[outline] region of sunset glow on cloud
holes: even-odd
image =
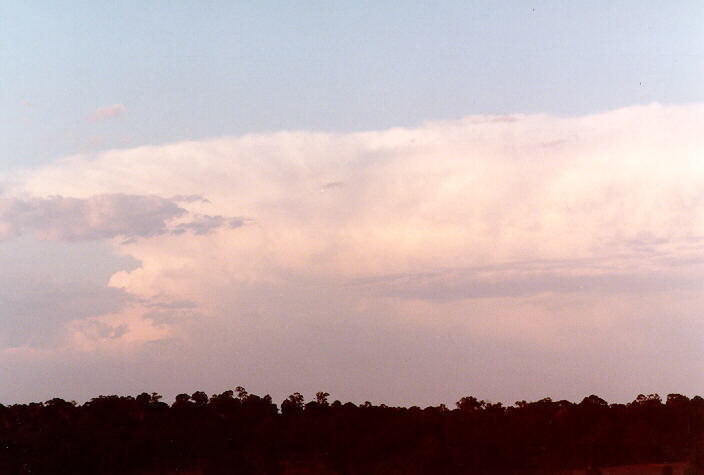
[[[294,384],[404,403],[422,389],[424,401],[481,390],[493,398],[532,397],[536,380],[565,398],[597,391],[622,399],[655,381],[684,392],[692,389],[704,359],[691,349],[703,329],[698,315],[704,301],[704,145],[703,104],[675,106],[652,104],[569,118],[546,115],[470,116],[454,121],[430,121],[418,127],[351,133],[277,132],[148,146],[67,157],[40,167],[6,174],[0,202],[0,236],[6,242],[23,239],[79,245],[87,241],[109,242],[103,251],[131,261],[128,267],[115,266],[102,284],[61,293],[31,315],[54,313],[50,330],[33,339],[7,320],[0,324],[0,340],[5,356],[18,361],[69,360],[85,353],[107,368],[116,357],[140,366],[168,391],[179,387],[161,358],[182,369],[188,380],[214,386],[236,381],[283,394]],[[58,283],[41,286],[14,284],[18,309]],[[573,374],[586,365],[600,374],[579,380]],[[407,383],[415,370],[423,374],[424,382]],[[666,352],[674,334],[680,343],[674,352]],[[678,373],[661,373],[676,365]]]

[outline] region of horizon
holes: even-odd
[[[469,400],[478,404],[478,407],[489,408],[497,405],[503,409],[518,408],[525,404],[538,404],[543,402],[558,403],[566,403],[577,405],[594,402],[594,397],[610,406],[627,406],[647,402],[658,401],[663,405],[671,405],[670,399],[676,402],[680,397],[695,403],[702,401],[704,397],[697,395],[690,397],[677,393],[662,395],[656,393],[636,395],[631,401],[608,401],[595,394],[591,394],[574,400],[545,397],[532,400],[518,400],[513,402],[485,400],[477,398],[471,395],[464,395],[454,402],[441,402],[436,404],[422,405],[392,405],[386,404],[382,401],[351,401],[341,400],[324,391],[319,391],[307,397],[299,392],[294,392],[285,397],[280,401],[276,401],[269,393],[261,394],[249,393],[244,387],[238,386],[209,394],[204,391],[197,390],[177,393],[171,400],[156,392],[143,391],[135,394],[104,394],[96,395],[83,401],[69,400],[56,396],[45,401],[14,402],[0,405],[6,407],[17,405],[41,404],[46,405],[58,400],[77,406],[82,406],[97,400],[116,397],[135,400],[142,395],[146,395],[153,399],[170,407],[178,403],[180,396],[187,396],[186,402],[196,402],[195,396],[202,394],[206,395],[211,402],[215,398],[231,393],[232,398],[241,399],[248,396],[253,396],[264,400],[269,397],[271,403],[280,412],[282,404],[296,396],[300,396],[303,404],[319,401],[318,396],[322,394],[325,401],[330,405],[337,403],[343,405],[351,403],[357,406],[364,406],[368,404],[393,408],[402,408],[409,409],[417,406],[422,409],[433,408],[444,408],[448,410],[461,410],[462,402]],[[245,395],[237,395],[239,390],[243,390]]]

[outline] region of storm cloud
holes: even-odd
[[[112,251],[138,264],[115,270],[103,284],[130,302],[101,315],[85,312],[62,326],[69,335],[66,353],[100,354],[101,361],[149,359],[155,381],[176,392],[174,370],[160,378],[161,358],[178,360],[181,379],[217,385],[232,381],[281,396],[287,391],[325,389],[404,403],[423,390],[428,399],[449,392],[505,400],[545,395],[544,387],[561,388],[557,397],[575,397],[596,391],[610,399],[632,398],[655,379],[684,394],[701,380],[702,361],[695,343],[704,330],[699,314],[704,302],[704,144],[703,105],[666,106],[650,104],[569,119],[544,115],[476,116],[406,128],[343,134],[298,131],[183,142],[69,157],[57,163],[7,176],[0,208],[0,224],[5,239],[31,229],[40,239],[79,242],[111,238]],[[9,332],[6,338],[27,343],[28,333]],[[447,389],[420,387],[425,380],[447,385]],[[666,367],[678,367],[678,373],[658,376]],[[473,392],[479,380],[489,393]]]

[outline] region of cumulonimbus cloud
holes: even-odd
[[[109,151],[92,156],[73,158],[16,176],[9,194],[70,196],[76,198],[30,198],[5,202],[0,216],[6,231],[30,226],[46,236],[64,239],[91,239],[120,235],[159,238],[189,231],[198,235],[225,225],[238,227],[244,221],[224,216],[248,216],[256,225],[221,243],[213,241],[210,250],[229,256],[223,262],[244,276],[273,275],[272,269],[309,275],[357,278],[542,260],[608,260],[615,267],[632,258],[647,267],[657,261],[642,259],[644,247],[666,256],[689,258],[701,252],[693,243],[704,236],[704,133],[699,118],[704,105],[664,106],[654,104],[577,118],[557,118],[543,115],[499,117],[472,116],[456,121],[429,123],[417,128],[346,134],[287,132]],[[186,211],[174,200],[156,196],[172,196],[188,202],[190,220],[167,226]],[[169,244],[165,242],[158,251],[161,261],[168,260]],[[585,274],[597,272],[583,265]]]
[[[341,374],[364,366],[368,352],[382,346],[384,361],[405,362],[406,347],[397,348],[393,335],[404,335],[424,351],[418,362],[431,361],[437,375],[459,364],[443,348],[422,336],[451,327],[470,341],[510,341],[507,347],[492,343],[475,355],[458,335],[456,353],[492,364],[498,360],[510,365],[509,353],[491,348],[513,348],[517,342],[561,352],[578,367],[586,354],[597,356],[607,348],[662,348],[658,334],[675,335],[682,324],[692,325],[701,307],[704,265],[704,104],[669,106],[654,104],[571,118],[543,115],[479,116],[418,126],[349,134],[285,132],[139,147],[66,158],[57,163],[7,176],[0,216],[5,235],[32,228],[45,238],[72,240],[126,237],[113,241],[119,253],[132,257],[139,266],[113,273],[109,283],[137,300],[136,317],[104,321],[109,327],[79,327],[107,342],[136,335],[139,321],[170,332],[171,341],[191,335],[207,350],[211,339],[246,353],[271,370],[271,381],[284,364],[290,373],[309,378],[296,364],[306,359],[306,348],[329,348],[326,374]],[[189,308],[156,311],[149,305],[187,300]],[[383,368],[374,370],[380,381],[394,379]],[[350,331],[366,342],[358,345],[349,338]],[[333,349],[349,348],[344,360]],[[643,365],[641,382],[649,380]]]
[[[109,151],[92,156],[72,158],[17,177],[16,190],[32,195],[58,195],[85,198],[101,194],[121,194],[171,196],[188,194],[207,197],[211,203],[190,202],[190,211],[213,216],[248,216],[258,223],[250,236],[242,236],[241,246],[253,246],[278,266],[361,276],[380,273],[415,272],[428,268],[467,267],[539,259],[568,259],[636,251],[635,243],[644,239],[663,252],[673,252],[672,245],[684,250],[687,240],[704,237],[704,161],[700,160],[704,141],[699,119],[704,105],[664,106],[654,104],[577,118],[558,118],[540,115],[501,117],[472,116],[458,121],[432,122],[421,127],[339,135],[301,132],[287,132]],[[159,202],[159,212],[176,213],[176,207]]]

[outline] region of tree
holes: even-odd
[[[236,393],[237,391],[238,397],[241,400],[247,399],[248,393],[245,388],[241,386],[237,386],[235,389]]]
[[[473,396],[464,396],[460,400],[456,402],[456,405],[459,410],[464,412],[468,412],[482,408],[485,404],[485,401],[476,400],[478,399]]]
[[[285,400],[281,404],[281,411],[283,415],[301,412],[303,410],[304,402],[304,397],[300,393],[296,392],[291,395]]]
[[[189,395],[184,393],[183,393],[176,395],[175,400],[173,406],[177,407],[181,407],[186,406],[190,403],[190,399],[191,399]]]
[[[206,405],[208,402],[208,397],[206,393],[201,391],[197,391],[192,394],[191,398],[197,405],[202,406]]]
[[[330,394],[326,392],[316,392],[316,401],[319,405],[323,406],[327,406],[328,405],[328,401],[327,399]]]

